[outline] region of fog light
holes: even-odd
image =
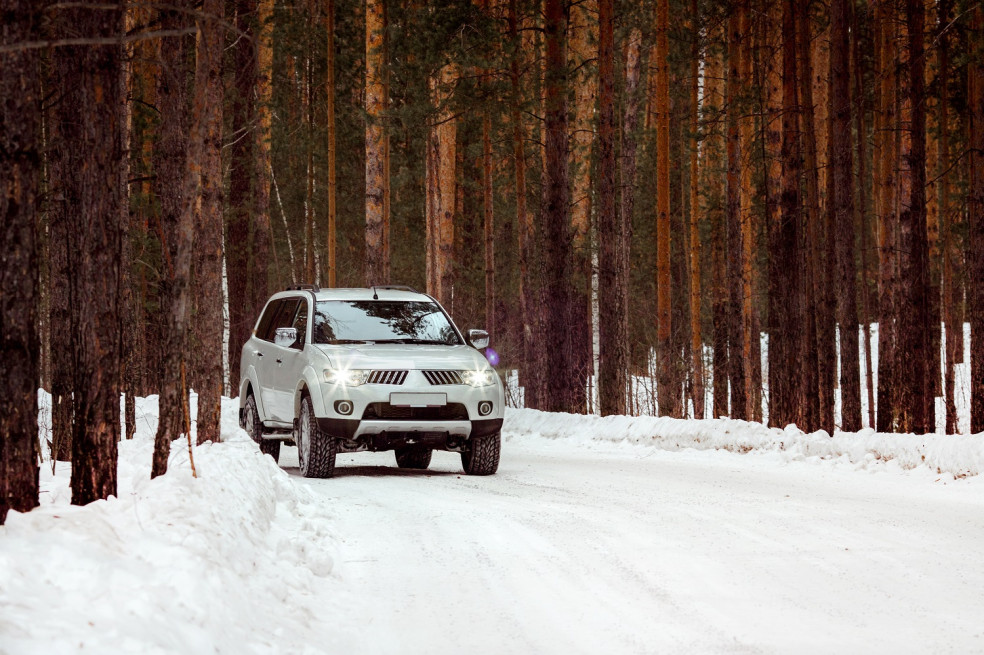
[[[492,402],[488,401],[481,401],[478,405],[478,411],[481,416],[487,416],[492,413],[493,407]]]
[[[353,410],[353,403],[348,400],[339,400],[334,403],[335,412],[341,415],[350,415]]]

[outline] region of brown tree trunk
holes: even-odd
[[[970,292],[969,319],[971,326],[971,434],[984,432],[984,337],[984,293],[979,282],[984,279],[984,57],[975,56],[968,75],[971,82],[970,95],[970,142],[971,150],[969,195],[968,199],[970,240],[968,251],[968,278],[978,282],[967,286]],[[984,40],[984,7],[979,5],[974,9],[973,24],[977,48]]]
[[[438,112],[428,138],[426,169],[427,179],[426,188],[427,204],[426,208],[427,226],[427,292],[444,304],[451,305],[453,289],[453,261],[454,223],[456,196],[456,119],[448,106],[451,86],[455,77],[455,67],[448,63],[441,70],[439,78],[431,80],[431,93],[432,101]]]
[[[806,203],[802,218],[805,226],[803,237],[805,241],[802,253],[804,281],[803,285],[805,309],[800,349],[802,355],[801,412],[802,428],[810,433],[822,428],[819,375],[818,334],[820,285],[818,280],[821,224],[814,103],[810,16],[809,12],[801,11],[797,17],[801,114],[801,133],[804,157]]]
[[[188,61],[193,41],[187,37],[167,37],[161,43],[161,61],[158,82],[158,103],[161,115],[155,152],[156,191],[160,204],[164,256],[167,264],[162,277],[161,302],[166,335],[163,374],[159,399],[159,420],[155,443],[151,476],[156,477],[166,472],[171,441],[185,435],[184,409],[188,391],[182,384],[181,373],[188,349],[187,328],[188,317],[187,304],[193,229],[192,208],[197,201],[198,158],[191,155],[202,151],[196,121],[192,121],[188,93],[190,73]],[[178,29],[188,21],[187,13],[191,8],[191,0],[184,0],[184,4],[176,4],[160,13],[161,24],[166,29]],[[189,162],[195,162],[195,170],[189,170]]]
[[[223,387],[222,349],[223,343],[222,286],[222,228],[223,206],[222,153],[222,66],[223,44],[221,23],[224,11],[224,0],[205,0],[198,20],[200,33],[197,44],[197,62],[194,111],[199,115],[201,139],[200,180],[201,195],[196,231],[194,290],[195,319],[192,325],[196,341],[196,378],[198,388],[197,443],[220,441],[221,399]],[[197,163],[190,159],[189,163],[193,168]]]
[[[929,337],[928,254],[925,210],[925,109],[923,44],[924,6],[922,0],[907,0],[906,17],[907,53],[902,111],[903,134],[901,184],[904,191],[900,216],[901,276],[903,280],[898,338],[900,352],[906,353],[906,373],[900,377],[899,404],[901,411],[900,431],[921,434],[932,430],[933,406],[932,385],[929,379],[930,343]]]
[[[67,228],[70,312],[70,329],[66,345],[72,350],[75,417],[72,438],[72,504],[82,505],[117,493],[117,444],[120,434],[119,414],[120,326],[119,293],[123,195],[118,175],[123,158],[121,121],[125,120],[119,100],[123,47],[116,45],[58,47],[54,52],[56,106],[55,120],[62,170],[74,172],[60,179]],[[59,9],[57,23],[58,33],[82,34],[92,38],[117,39],[123,32],[123,11],[119,8],[94,9],[84,6]]]
[[[832,142],[831,165],[834,193],[833,201],[837,278],[837,321],[839,326],[841,407],[841,430],[854,433],[861,428],[860,382],[860,364],[858,344],[858,322],[856,298],[856,275],[854,247],[854,207],[853,164],[849,56],[850,52],[848,0],[831,0],[831,136]]]
[[[247,310],[247,340],[255,319],[262,310],[270,294],[268,270],[273,247],[270,218],[271,156],[272,133],[271,118],[273,55],[273,0],[257,0],[257,41],[255,45],[256,59],[255,70],[256,124],[257,128],[254,137],[256,142],[252,223],[252,246],[249,258],[249,292],[250,304]],[[233,384],[239,384],[237,378]]]
[[[767,41],[769,49],[766,65],[765,88],[765,112],[766,126],[763,141],[764,155],[766,160],[765,183],[766,192],[765,196],[767,233],[771,235],[774,229],[782,223],[780,200],[782,185],[782,141],[783,91],[784,87],[782,79],[783,43],[782,23],[783,9],[782,0],[773,0],[769,5],[767,17]],[[770,379],[770,417],[773,412],[773,406],[776,395],[772,389]],[[772,366],[771,336],[770,332],[769,374],[771,379]]]
[[[690,173],[689,177],[690,191],[689,255],[690,275],[690,302],[691,398],[694,410],[694,418],[703,420],[705,413],[704,371],[703,360],[703,342],[701,324],[701,244],[699,227],[701,214],[699,200],[698,124],[699,109],[698,96],[700,69],[700,35],[697,23],[699,14],[697,0],[692,0],[690,25],[692,30],[691,60],[690,119]]]
[[[626,385],[628,361],[627,324],[625,319],[627,294],[624,263],[626,254],[622,220],[616,208],[616,187],[617,163],[615,147],[614,36],[614,0],[599,0],[599,66],[598,187],[597,237],[598,241],[599,371],[599,402],[601,415],[626,414]]]
[[[328,287],[333,288],[337,286],[336,227],[336,153],[335,95],[335,0],[327,0],[326,17],[327,51],[326,108],[327,152],[327,234],[328,269]]]
[[[799,108],[797,96],[797,62],[795,21],[796,3],[792,0],[783,0],[782,24],[783,48],[782,188],[780,222],[771,226],[770,235],[771,245],[769,311],[771,325],[769,342],[770,424],[781,427],[797,421],[800,413],[797,405],[801,397],[799,372],[801,361],[797,346],[802,323],[803,298],[800,265],[800,189]]]
[[[385,104],[385,90],[384,4],[383,0],[367,0],[365,18],[366,94],[365,98],[366,108],[366,215],[365,285],[388,283],[386,276],[385,224],[388,219],[384,213],[385,173],[385,133],[382,121]],[[428,291],[433,293],[439,290],[429,286]],[[438,292],[438,300],[444,300]]]
[[[752,264],[754,223],[752,174],[754,166],[752,158],[752,137],[754,129],[753,109],[749,104],[750,98],[748,92],[743,92],[745,106],[738,124],[740,172],[740,214],[741,252],[740,327],[742,367],[744,371],[744,419],[755,420],[756,391],[755,386],[756,377],[753,353],[758,350],[753,348],[754,334],[754,310],[752,302],[753,276]],[[747,7],[742,11],[740,69],[739,76],[744,86],[749,87],[753,84],[753,50],[751,22],[749,18],[749,11]]]
[[[567,99],[568,87],[566,34],[570,6],[562,0],[545,0],[545,83],[544,92],[545,170],[542,203],[546,258],[545,291],[546,325],[571,325],[574,293],[571,244],[572,240],[570,217],[569,156]],[[552,374],[547,377],[547,411],[584,413],[586,405],[584,386],[579,382],[575,365],[575,337],[571,330],[561,330],[555,333],[551,362]]]
[[[727,337],[729,356],[728,368],[731,396],[731,418],[745,419],[747,410],[745,380],[747,373],[743,356],[742,313],[744,285],[744,247],[741,228],[741,151],[739,127],[744,86],[741,76],[743,71],[742,58],[742,40],[745,36],[741,30],[746,22],[747,5],[744,0],[737,3],[728,20],[728,70],[726,82],[727,130],[727,274],[729,295],[727,317]]]
[[[941,132],[940,137],[940,201],[942,268],[941,280],[942,296],[942,311],[945,328],[945,390],[946,434],[958,433],[958,425],[954,389],[958,344],[963,338],[963,330],[957,319],[954,274],[954,242],[950,198],[949,95],[948,91],[950,58],[949,47],[949,30],[945,28],[949,24],[950,0],[941,0],[938,8],[939,28],[938,34],[940,71],[939,75],[940,101],[939,107]]]
[[[240,382],[240,363],[242,347],[248,339],[255,320],[254,303],[256,299],[251,297],[250,219],[252,210],[252,179],[255,173],[255,138],[246,134],[253,129],[255,110],[254,96],[257,82],[257,67],[253,20],[258,0],[236,0],[236,28],[240,36],[233,36],[234,65],[235,73],[231,123],[232,134],[244,134],[243,138],[234,139],[230,147],[229,204],[225,238],[225,249],[229,320],[229,377],[231,386],[237,389]]]
[[[675,363],[672,338],[670,246],[670,195],[669,140],[670,107],[669,98],[668,0],[657,0],[657,8],[655,65],[657,69],[656,108],[657,192],[656,245],[657,331],[657,389],[660,415],[679,416],[679,400],[672,367]]]
[[[0,289],[0,343],[3,355],[0,359],[0,374],[4,387],[0,401],[0,526],[4,523],[9,510],[26,512],[39,504],[39,454],[37,450],[37,403],[40,371],[39,342],[37,328],[39,277],[37,206],[41,164],[41,154],[38,141],[40,96],[38,69],[39,58],[37,50],[17,50],[0,55],[0,124],[0,240]],[[8,15],[0,34],[0,45],[4,46],[39,39],[40,10],[32,0],[11,0],[3,6]]]
[[[723,190],[725,186],[724,173],[724,138],[721,131],[722,111],[726,106],[724,93],[723,28],[719,26],[712,29],[709,41],[711,49],[706,66],[705,114],[710,126],[705,148],[704,187],[707,191],[706,195],[707,213],[711,229],[711,258],[713,346],[712,362],[713,372],[713,416],[719,417],[729,415],[729,390],[728,379],[729,357],[727,345],[727,295],[725,253],[726,231]]]

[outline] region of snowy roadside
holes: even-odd
[[[647,416],[590,416],[550,413],[527,409],[507,409],[503,431],[507,438],[530,435],[584,445],[603,443],[636,445],[641,447],[672,451],[687,449],[728,451],[738,453],[773,453],[785,461],[833,460],[845,461],[857,468],[881,467],[887,463],[905,470],[923,466],[933,472],[959,478],[984,473],[984,435],[902,434],[886,434],[867,429],[857,433],[836,433],[832,438],[824,431],[806,433],[792,425],[784,429],[770,428],[758,423],[726,419],[688,420]]]
[[[186,441],[174,442],[167,475],[149,480],[157,408],[156,397],[139,400],[137,438],[119,444],[119,497],[81,507],[70,506],[69,467],[61,463],[53,476],[47,462],[42,466],[41,507],[25,515],[11,512],[0,532],[0,653],[57,653],[84,651],[108,653],[304,653],[346,648],[345,635],[321,617],[331,615],[344,586],[332,573],[336,547],[330,510],[305,487],[297,484],[238,429],[236,400],[223,400],[223,442],[194,448],[197,479],[191,476]]]

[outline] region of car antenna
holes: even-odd
[[[374,293],[373,298],[374,300],[378,300],[378,296],[377,294],[375,285],[372,285],[373,293]]]

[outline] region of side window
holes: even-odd
[[[282,327],[291,327],[298,303],[298,298],[287,298],[279,301],[280,305],[278,309],[263,335],[257,335],[267,341],[273,342],[276,334],[276,329]]]
[[[303,348],[305,342],[308,319],[308,304],[305,300],[301,300],[300,304],[293,322],[293,327],[297,330],[298,339],[295,343],[295,346],[299,348]]]
[[[275,317],[284,301],[280,300],[275,300],[268,303],[255,330],[255,336],[260,339],[268,340],[272,340],[272,336],[268,339],[268,334],[272,334],[271,326]]]

